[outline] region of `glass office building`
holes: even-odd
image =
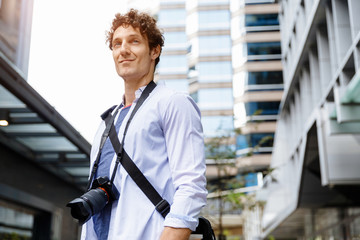
[[[190,0],[186,1],[168,0],[161,0],[159,10],[157,15],[160,27],[164,29],[165,47],[157,71],[156,77],[158,81],[176,89],[188,92],[197,103],[201,111],[205,139],[210,139],[214,137],[227,136],[227,142],[232,150],[236,151],[236,167],[231,169],[231,174],[243,179],[246,187],[260,186],[262,182],[262,175],[257,173],[267,168],[270,162],[277,116],[283,87],[282,76],[281,50],[278,15],[279,7],[274,1],[266,0],[262,1],[256,0]],[[224,223],[229,229],[234,229],[233,234],[241,234],[241,222],[238,211],[228,211]],[[207,176],[210,180],[217,177],[215,163],[208,158]],[[235,135],[235,128],[240,129],[241,134]],[[208,199],[211,206],[212,200]]]
[[[240,129],[240,134],[236,136],[237,167],[239,172],[257,172],[261,177],[249,174],[250,179],[254,179],[251,186],[261,186],[263,173],[268,169],[270,163],[277,117],[283,90],[280,37],[278,16],[279,6],[275,1],[244,0],[244,1],[233,0],[230,5],[231,15],[232,59],[235,127]],[[251,208],[245,207],[243,213],[243,239],[254,239],[259,237],[262,230],[261,222],[263,207],[255,203]]]
[[[232,49],[233,77],[235,126],[241,129],[242,134],[237,136],[236,142],[237,148],[237,155],[240,157],[238,165],[244,168],[250,167],[254,169],[265,169],[269,165],[271,157],[273,137],[275,130],[277,116],[283,88],[280,38],[278,16],[278,4],[274,4],[273,1],[232,1],[231,7],[232,17],[232,35],[233,45]]]
[[[160,8],[158,15],[158,24],[163,31],[164,31],[165,43],[159,64],[158,63],[156,78],[159,84],[164,84],[179,91],[188,92],[188,85],[187,75],[188,71],[187,56],[188,46],[186,32],[186,16],[185,1],[161,1]]]
[[[219,129],[229,130],[233,130],[233,109],[231,53],[230,20],[229,1],[167,1],[160,1],[160,10],[158,14],[158,19],[160,27],[164,30],[165,44],[163,52],[157,71],[157,79],[160,84],[163,82],[168,86],[175,88],[175,89],[188,92],[198,104],[202,113],[202,119],[204,127],[205,137],[215,136]]]

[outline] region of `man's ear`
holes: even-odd
[[[151,56],[152,60],[154,60],[159,57],[161,50],[160,45],[156,46],[158,47],[153,48],[151,52]]]

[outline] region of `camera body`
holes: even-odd
[[[66,206],[71,208],[71,214],[74,218],[79,220],[79,224],[81,225],[87,221],[95,214],[101,211],[105,206],[107,204],[119,198],[119,193],[114,185],[110,181],[107,177],[99,177],[93,181],[91,189],[80,197],[73,200],[66,205]]]

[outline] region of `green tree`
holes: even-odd
[[[223,222],[224,206],[225,202],[230,202],[234,203],[235,207],[240,207],[237,203],[236,198],[233,194],[223,194],[223,191],[231,189],[235,189],[243,186],[243,182],[240,181],[234,177],[234,169],[236,169],[235,162],[236,164],[236,150],[234,144],[234,134],[230,132],[230,133],[223,135],[207,139],[205,142],[207,159],[211,159],[216,168],[216,179],[208,182],[208,188],[209,192],[215,193],[217,197],[218,201],[217,212],[218,210],[218,239],[220,240],[225,239],[225,230],[223,226]]]
[[[239,172],[236,166],[237,157],[236,152],[235,141],[236,135],[241,134],[241,130],[238,129],[212,138],[205,139],[206,155],[207,159],[211,160],[216,169],[216,179],[208,181],[208,189],[210,193],[215,194],[218,201],[216,209],[218,213],[218,239],[221,240],[226,239],[226,230],[223,225],[223,216],[226,210],[229,210],[229,205],[231,206],[231,210],[242,210],[245,208],[252,208],[258,204],[263,205],[264,203],[257,201],[253,195],[249,195],[237,190],[245,186],[245,179],[240,177],[241,172]],[[258,145],[252,147],[248,155],[247,156],[254,154],[258,149],[258,148],[272,140],[272,136],[265,136],[259,141]],[[266,169],[262,171],[263,175],[266,175],[272,172],[272,169]],[[227,209],[225,209],[225,205],[227,203]]]

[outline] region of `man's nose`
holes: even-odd
[[[129,45],[125,42],[123,43],[122,43],[120,48],[120,52],[122,55],[126,55],[129,54]]]

